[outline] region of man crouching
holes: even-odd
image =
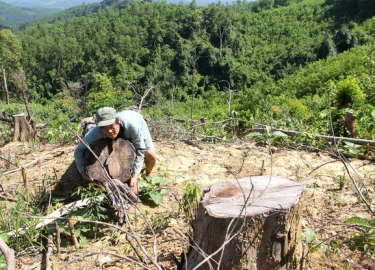
[[[135,111],[127,110],[117,113],[115,109],[108,107],[102,107],[96,113],[96,126],[92,129],[84,136],[83,141],[88,145],[92,144],[102,139],[106,138],[115,139],[120,137],[132,143],[135,149],[136,156],[133,168],[133,173],[129,184],[135,194],[138,194],[138,179],[144,162],[145,164],[146,176],[151,176],[154,167],[156,163],[156,155],[153,142],[147,124],[142,115]],[[86,168],[87,161],[85,157],[86,145],[81,141],[76,148],[74,154],[75,160],[78,170],[84,179],[92,183],[95,179],[88,175]]]

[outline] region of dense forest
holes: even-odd
[[[373,54],[375,38],[375,7],[370,0],[263,0],[252,2],[238,1],[231,5],[213,4],[203,7],[199,6],[193,1],[189,4],[169,4],[165,1],[106,0],[101,2],[69,9],[45,21],[38,21],[13,32],[7,29],[0,30],[0,62],[6,72],[10,98],[7,102],[2,91],[2,108],[8,115],[25,109],[18,90],[25,89],[37,121],[48,121],[56,112],[63,110],[70,116],[82,117],[89,115],[99,107],[106,105],[119,109],[142,102],[143,110],[154,118],[162,118],[166,115],[194,120],[204,117],[208,121],[216,121],[230,118],[238,120],[235,124],[238,131],[243,131],[260,123],[280,127],[323,134],[332,134],[331,123],[336,136],[346,136],[342,123],[345,113],[349,111],[357,115],[356,137],[374,140],[375,100],[373,65]],[[205,132],[217,135],[227,131],[214,128]]]
[[[103,241],[103,246],[96,246],[102,255],[116,247],[119,254],[110,255],[130,264],[112,264],[127,270],[129,265],[144,269],[151,268],[147,260],[158,266],[157,260],[182,268],[186,257],[183,250],[193,242],[191,233],[202,196],[216,182],[247,176],[252,187],[243,206],[258,206],[259,198],[253,189],[252,176],[279,174],[306,185],[306,197],[294,199],[296,206],[301,201],[303,238],[287,229],[282,234],[261,235],[275,243],[265,253],[283,267],[289,258],[288,243],[299,241],[304,242],[300,269],[374,269],[375,239],[374,207],[375,111],[374,53],[375,49],[375,0],[277,0],[235,1],[231,4],[215,3],[200,7],[195,0],[188,4],[171,4],[164,0],[105,0],[100,2],[75,7],[38,19],[29,11],[14,10],[13,22],[0,15],[1,114],[0,119],[1,200],[0,207],[0,248],[5,257],[3,241],[20,253],[18,265],[36,268],[37,253],[46,259],[46,269],[59,268],[52,257],[52,267],[47,264],[56,237],[57,248],[63,234],[62,244],[70,251],[54,254],[64,269],[109,268],[109,261],[99,264],[81,249],[78,243],[95,244],[91,239]],[[142,228],[129,238],[126,230],[112,231],[105,227],[98,235],[98,220],[114,221],[108,214],[109,204],[92,198],[104,197],[106,192],[101,185],[81,183],[75,166],[73,152],[82,130],[82,121],[103,106],[138,109],[145,117],[159,151],[155,177],[141,176],[140,194],[150,197],[141,204],[154,203],[143,215],[134,214],[136,227]],[[68,221],[63,218],[47,226],[35,227],[47,212],[58,213],[77,197],[90,201],[89,206],[69,213]],[[228,226],[224,244],[211,255],[229,249],[233,234],[248,237],[232,226],[233,217]],[[277,209],[267,207],[271,223],[281,225],[281,220],[272,213],[290,211],[278,205]],[[131,243],[144,250],[140,239],[155,253],[144,260]],[[167,245],[156,253],[157,241]],[[5,267],[4,259],[0,255],[0,268]],[[47,252],[40,252],[43,241]],[[232,242],[237,246],[248,247],[239,242]],[[22,253],[32,259],[23,261]],[[259,224],[259,233],[267,227]],[[256,204],[247,200],[254,196]],[[261,224],[251,217],[251,223]],[[320,261],[316,264],[307,265],[314,260]],[[213,263],[220,266],[221,258]],[[181,261],[173,254],[181,254]],[[251,245],[256,242],[243,239]]]

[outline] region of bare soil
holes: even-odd
[[[153,207],[145,203],[139,205],[146,217],[155,229],[156,235],[156,249],[158,261],[166,269],[174,269],[173,255],[179,259],[181,251],[186,251],[188,244],[187,234],[189,230],[188,221],[183,213],[178,212],[179,205],[178,200],[182,195],[184,186],[188,183],[192,183],[202,188],[219,182],[230,181],[244,177],[259,175],[275,175],[284,177],[294,181],[303,182],[306,188],[301,202],[303,206],[302,229],[312,228],[316,234],[318,243],[322,242],[328,245],[330,240],[338,238],[343,239],[349,235],[353,228],[344,225],[345,220],[354,216],[369,218],[369,212],[364,204],[360,201],[343,163],[327,153],[277,148],[272,149],[272,154],[269,149],[250,142],[209,144],[200,142],[158,141],[154,143],[159,154],[155,174],[165,177],[169,183],[163,186],[170,191],[160,206]],[[74,160],[73,153],[75,145],[35,145],[16,143],[10,143],[0,148],[0,153],[4,159],[0,160],[0,169],[3,174],[1,180],[2,189],[9,194],[14,194],[24,188],[25,172],[28,185],[35,193],[40,192],[40,188],[45,177],[56,180],[60,179]],[[115,230],[109,230],[99,237],[91,239],[89,244],[83,245],[77,251],[72,245],[62,248],[59,256],[56,251],[56,245],[50,262],[52,269],[142,269],[126,262],[115,255],[126,256],[134,256],[123,233]],[[304,269],[375,269],[374,258],[351,252],[346,246],[329,253],[323,248],[306,255]],[[375,163],[368,160],[350,159],[350,173],[357,179],[361,178],[366,185],[375,183]],[[44,251],[39,248],[16,253],[17,269],[40,269]],[[154,238],[150,231],[145,228],[142,217],[138,211],[134,211],[130,214],[142,242],[151,251],[153,247]],[[344,180],[342,189],[339,188],[339,179]],[[21,168],[25,169],[23,178]],[[10,161],[14,164],[7,164],[6,160]],[[308,247],[304,242],[306,252]]]

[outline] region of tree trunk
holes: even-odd
[[[4,88],[6,96],[6,104],[9,104],[9,94],[7,86],[6,75],[5,70],[6,69],[2,68],[2,72],[3,80]]]
[[[22,113],[23,114],[13,115],[13,122],[14,128],[13,141],[17,141],[24,142],[28,140],[30,135],[30,127],[28,123],[24,114]]]
[[[86,169],[88,174],[96,180],[103,183],[108,181],[107,173],[111,178],[119,179],[122,182],[126,182],[131,178],[132,174],[132,170],[134,162],[135,156],[135,151],[133,145],[129,141],[119,138],[115,140],[107,139],[103,139],[90,146],[93,152],[98,156],[99,160],[97,160],[90,152],[89,163]]]
[[[304,184],[292,181],[276,176],[257,176],[244,178],[230,182],[216,184],[206,188],[199,206],[194,224],[194,234],[185,264],[182,269],[231,269],[252,269],[256,270],[261,269],[267,270],[274,269],[298,269],[301,260],[302,249],[299,242],[301,231],[299,199],[304,189]]]

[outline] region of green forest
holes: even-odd
[[[17,267],[31,269],[94,269],[189,269],[186,249],[203,251],[192,236],[198,227],[208,229],[197,236],[209,242],[223,236],[223,244],[204,254],[208,269],[224,269],[222,254],[242,248],[244,261],[250,269],[265,269],[262,259],[267,257],[277,269],[374,269],[375,239],[374,181],[375,137],[375,0],[240,0],[227,4],[220,1],[201,7],[193,0],[188,4],[171,4],[164,0],[105,0],[99,3],[85,4],[62,11],[21,9],[0,3],[0,135],[0,269],[10,265],[7,255],[2,248],[7,244],[17,252]],[[129,108],[139,110],[146,120],[158,152],[155,176],[139,175],[141,211],[128,208],[119,223],[116,206],[107,199],[115,193],[106,191],[100,183],[83,183],[74,161],[74,150],[81,137],[84,122],[103,106],[113,107],[118,111]],[[226,232],[210,227],[213,223],[194,223],[199,216],[209,216],[201,206],[206,194],[213,194],[213,202],[222,198],[241,208],[240,214],[227,218],[217,217]],[[298,195],[290,197],[291,187],[283,182],[278,186],[269,186],[274,175],[291,178],[299,187]],[[260,208],[265,193],[272,203],[254,217],[246,213],[246,207]],[[253,176],[261,176],[264,193],[254,189]],[[248,196],[242,189],[239,177],[245,177],[249,184]],[[234,188],[221,186],[214,194],[210,188],[232,180]],[[260,239],[268,245],[258,249],[260,256],[252,253]],[[280,198],[291,202],[288,209],[277,203]],[[105,157],[106,166],[121,161]],[[26,139],[16,132],[16,127],[27,133]],[[300,256],[300,263],[291,258],[294,252]],[[296,223],[289,227],[282,224],[291,221]],[[267,217],[267,226],[259,221]],[[111,145],[104,152],[114,152]],[[23,121],[15,121],[21,113]]]
[[[228,120],[226,125],[215,125],[204,130],[206,134],[226,138],[235,131],[239,133],[260,125],[325,135],[348,136],[364,139],[375,139],[375,87],[373,69],[374,61],[373,56],[375,37],[375,7],[370,0],[263,0],[251,2],[238,1],[230,5],[218,3],[198,7],[194,0],[189,4],[169,4],[165,1],[106,0],[100,3],[80,6],[12,30],[3,28],[0,32],[0,62],[5,72],[10,97],[1,92],[3,114],[10,115],[26,111],[20,90],[25,92],[35,121],[39,123],[51,122],[54,115],[63,112],[58,118],[62,121],[72,117],[78,119],[90,115],[101,106],[112,106],[119,110],[133,105],[139,106],[142,99],[142,111],[152,119],[163,121],[167,116],[192,121],[204,119],[206,123]],[[347,134],[344,124],[344,116],[349,111],[357,117],[356,134]]]

